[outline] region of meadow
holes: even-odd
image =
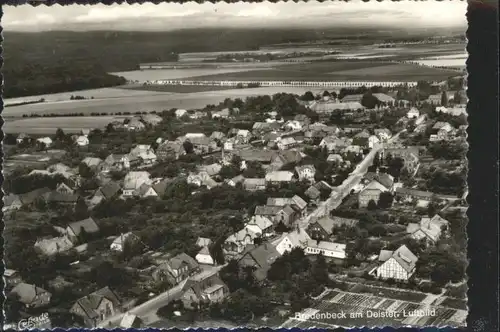
[[[87,117],[54,117],[28,118],[12,120],[6,119],[2,130],[6,133],[24,133],[34,135],[54,134],[59,127],[67,133],[77,133],[83,129],[91,129],[95,128],[104,129],[108,123],[109,123],[120,118],[115,116],[91,116]]]

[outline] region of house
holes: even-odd
[[[297,174],[300,181],[306,180],[307,181],[313,182],[315,178],[316,170],[314,166],[315,165],[303,165],[301,166],[297,166],[295,167],[295,171]]]
[[[18,135],[16,139],[17,144],[21,144],[25,141],[30,141],[31,139],[31,137],[24,133],[22,133]]]
[[[413,223],[409,223],[407,227],[407,233],[414,239],[418,241],[425,239],[427,243],[434,244],[441,238],[442,232],[448,228],[449,223],[447,220],[436,214],[433,218],[423,217],[419,224]]]
[[[294,121],[298,121],[301,126],[301,127],[306,126],[310,124],[310,120],[308,116],[304,114],[298,114],[294,117]]]
[[[196,244],[199,247],[203,247],[207,246],[207,247],[211,245],[212,244],[212,240],[208,238],[200,237],[198,237]]]
[[[236,139],[239,144],[245,144],[249,142],[252,137],[252,136],[249,130],[247,130],[239,129],[236,134]]]
[[[301,130],[302,129],[302,125],[299,121],[295,120],[290,120],[286,122],[283,127],[284,127],[284,129],[293,131],[297,130]]]
[[[304,194],[312,201],[316,201],[315,202],[319,201],[321,194],[321,193],[320,189],[319,189],[313,185],[311,185],[305,192]]]
[[[380,141],[384,142],[388,140],[392,137],[392,134],[390,130],[386,128],[381,128],[383,129],[376,129],[374,130],[374,134],[378,137]]]
[[[157,197],[163,197],[168,186],[172,181],[172,179],[165,178],[158,181],[153,182],[151,186],[154,191],[155,192]],[[152,195],[150,196],[154,196],[156,195]]]
[[[120,322],[119,327],[119,328],[124,329],[140,328],[144,325],[143,324],[142,320],[137,316],[128,312],[124,314],[124,315]]]
[[[154,127],[161,123],[163,121],[162,117],[156,114],[150,113],[143,115],[141,117],[142,122]]]
[[[96,170],[103,162],[103,160],[99,158],[91,157],[86,157],[80,162],[85,165],[92,170]]]
[[[393,279],[399,281],[408,281],[415,272],[418,259],[404,244],[395,251],[381,250],[380,252],[378,260],[382,264],[369,273],[381,279]]]
[[[79,196],[75,194],[67,193],[62,193],[54,190],[54,191],[49,192],[42,195],[42,199],[48,204],[52,204],[50,203],[62,205],[73,206],[78,202]]]
[[[271,172],[266,174],[265,178],[266,182],[274,184],[283,183],[287,183],[292,181],[294,175],[292,172],[288,171],[273,171]]]
[[[152,184],[144,183],[142,185],[133,192],[133,196],[143,198],[154,197],[158,197],[158,195],[154,188],[153,188]]]
[[[341,155],[339,154],[329,154],[327,158],[327,162],[332,162],[336,164],[341,164],[343,163],[343,159]]]
[[[189,141],[193,146],[194,152],[198,153],[199,154],[204,154],[212,151],[216,149],[217,147],[217,143],[204,135],[202,136],[188,136],[189,134],[185,136],[187,138],[183,141]]]
[[[103,200],[110,200],[116,197],[120,194],[121,188],[119,184],[117,182],[113,181],[109,181],[109,182],[97,189],[94,194],[90,202],[95,205],[99,203]]]
[[[68,236],[62,236],[60,237],[56,237],[48,239],[41,239],[36,241],[34,245],[35,249],[45,255],[50,256],[67,251],[73,248],[73,244]]]
[[[300,151],[292,150],[285,150],[287,151],[282,151],[278,154],[274,156],[273,157],[271,161],[271,169],[276,171],[280,169],[284,166],[288,164],[295,164],[301,161],[303,157],[303,155]]]
[[[82,136],[78,136],[75,141],[75,144],[79,146],[85,146],[89,145],[89,140],[87,136],[81,135]]]
[[[188,113],[187,110],[183,109],[178,109],[176,110],[175,111],[175,115],[177,118],[181,118],[182,117]]]
[[[3,275],[4,278],[6,282],[6,286],[10,288],[11,287],[13,287],[22,282],[23,282],[22,278],[19,272],[15,270],[11,269],[5,269]]]
[[[243,179],[243,188],[248,191],[252,191],[265,190],[266,188],[266,179],[264,178],[245,178],[247,179]]]
[[[291,198],[268,198],[267,202],[267,206],[281,206],[279,207],[291,206],[294,210],[298,212],[301,217],[305,216],[307,212],[307,202],[303,200],[300,196],[296,195],[295,195]]]
[[[244,180],[245,180],[244,176],[240,174],[230,179],[225,180],[225,183],[229,185],[230,186],[234,187],[238,184],[241,183],[242,185]]]
[[[203,246],[201,250],[199,251],[195,257],[196,261],[200,264],[210,265],[214,265],[216,263],[215,262],[209,250],[208,246]]]
[[[342,244],[325,241],[311,240],[307,242],[304,252],[309,255],[322,255],[326,257],[335,259],[342,260],[346,258],[346,245]]]
[[[426,101],[430,104],[433,105],[441,106],[442,100],[442,94],[432,94],[434,95],[430,95]]]
[[[205,172],[211,177],[215,176],[215,175],[219,174],[220,170],[222,169],[222,165],[221,165],[217,163],[215,163],[208,165],[204,165],[200,167],[199,171],[201,172]]]
[[[417,117],[415,121],[415,125],[418,126],[422,124],[427,120],[427,115],[425,114],[423,114],[418,117]]]
[[[251,248],[243,253],[242,257],[239,259],[238,264],[241,267],[248,267],[252,268],[254,277],[258,281],[264,281],[267,277],[267,273],[271,267],[271,266],[281,255],[272,245],[268,243],[264,243],[257,247]]]
[[[43,307],[49,305],[51,298],[51,293],[46,290],[36,286],[36,285],[20,282],[12,289],[10,293],[16,295],[20,303],[24,304],[28,308],[36,308]]]
[[[208,189],[211,189],[219,185],[216,181],[211,178],[206,172],[200,172],[197,174],[193,173],[188,176],[187,179],[187,183],[189,184],[193,184],[200,187],[200,186],[204,186]]]
[[[138,236],[131,232],[127,232],[127,233],[122,234],[114,239],[110,247],[111,250],[118,251],[120,252],[124,250],[124,246],[126,242],[126,241],[135,240],[140,240]]]
[[[127,130],[132,131],[141,131],[145,129],[146,128],[145,124],[138,119],[136,118],[132,118],[126,123],[124,123],[124,126]]]
[[[55,190],[60,193],[63,194],[74,194],[74,190],[69,186],[66,183],[62,182],[58,184]]]
[[[407,113],[407,118],[411,119],[416,118],[418,118],[420,115],[420,113],[418,109],[414,107],[412,107]]]
[[[374,180],[380,183],[381,184],[390,191],[394,190],[393,189],[394,183],[394,178],[390,175],[386,173],[373,172],[369,172],[365,174],[364,179],[369,181],[370,182]]]
[[[183,282],[181,290],[182,293],[181,298],[185,308],[193,309],[198,307],[200,303],[211,304],[222,301],[229,293],[229,289],[220,278],[217,271],[207,271],[198,275],[190,277]]]
[[[265,216],[257,215],[258,216],[253,216],[249,222],[245,225],[245,228],[249,229],[250,231],[263,237],[268,237],[272,235],[273,235],[273,227],[274,225],[271,219],[271,218]]]
[[[251,230],[247,228],[243,228],[243,229],[229,236],[225,241],[223,245],[223,250],[225,255],[233,257],[238,255],[242,253],[247,245],[255,243],[253,241],[261,235],[256,233]]]
[[[52,139],[49,137],[44,137],[36,139],[36,142],[43,145],[43,146],[47,148],[51,146],[53,143]]]
[[[200,268],[199,264],[195,259],[184,253],[181,254],[169,259],[165,262],[161,263],[153,273],[153,278],[156,280],[167,280],[174,285],[178,284],[182,281],[191,276],[200,272]]]
[[[389,190],[389,189],[376,180],[372,180],[358,195],[358,197],[359,207],[363,207],[363,208],[368,206],[369,202],[373,200],[376,203],[378,203],[381,193],[390,191]]]
[[[268,218],[275,223],[278,223],[277,218],[278,214],[282,209],[282,207],[278,206],[277,206],[258,205],[260,206],[256,206],[254,214],[254,216],[259,216]]]
[[[383,149],[380,154],[382,158],[387,158],[388,155],[390,155],[394,158],[399,158],[403,159],[404,163],[404,168],[411,174],[415,174],[420,166],[419,159],[419,147],[389,147]]]
[[[99,232],[99,228],[95,221],[91,218],[87,218],[82,220],[75,222],[70,223],[66,228],[66,232],[70,239],[74,242],[77,237],[82,233],[82,231],[86,233],[87,234],[91,234]]]
[[[415,190],[415,189],[399,187],[395,189],[395,198],[400,201],[405,202],[411,202],[415,200],[422,202],[428,202],[432,201],[433,197],[435,196],[434,193],[425,191]]]
[[[178,141],[166,141],[162,143],[161,143],[156,150],[156,154],[158,159],[163,161],[169,159],[173,159],[175,160],[186,153],[182,143]]]
[[[134,192],[140,188],[142,184],[151,184],[150,174],[146,171],[132,171],[126,174],[124,179],[122,191],[123,191],[122,195],[125,197],[130,197],[134,195]]]
[[[122,304],[115,292],[113,292],[109,287],[105,287],[77,300],[70,309],[70,312],[82,318],[86,327],[91,328],[97,327],[103,321],[121,312],[122,308],[121,309]]]
[[[13,194],[9,194],[5,196],[4,195],[3,200],[4,204],[2,208],[2,212],[6,213],[5,212],[17,210],[23,206],[21,199],[22,198],[18,195]]]
[[[312,239],[320,240],[324,240],[330,238],[333,234],[335,228],[346,226],[347,227],[354,227],[359,221],[355,219],[337,217],[337,216],[332,217],[328,216],[324,216],[310,223],[306,231]]]
[[[128,156],[127,155],[117,154],[110,154],[104,161],[100,166],[101,170],[101,172],[108,172],[112,170],[120,171],[125,169],[129,169],[130,167],[130,161]]]
[[[376,136],[375,135],[371,135],[368,139],[368,146],[371,150],[375,145],[380,143],[380,139]]]
[[[280,138],[277,143],[278,148],[281,150],[286,150],[291,148],[297,145],[297,141],[292,137],[283,137],[285,138]]]
[[[305,249],[311,239],[304,229],[297,228],[297,229],[283,235],[276,243],[276,251],[282,256],[285,252],[289,252],[296,247],[300,248]]]
[[[454,127],[450,124],[447,122],[436,122],[432,128],[434,130],[443,130],[447,132],[450,132],[454,130]]]
[[[138,154],[137,156],[140,160],[142,163],[142,165],[150,165],[155,164],[157,160],[157,156],[156,155],[151,148],[146,151],[143,151]]]

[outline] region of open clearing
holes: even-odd
[[[123,89],[145,91],[172,92],[170,93],[192,93],[197,92],[216,91],[234,89],[237,87],[218,86],[182,85],[126,85],[121,88]]]
[[[77,133],[82,129],[90,129],[97,128],[101,129],[105,128],[107,124],[119,118],[114,116],[94,116],[90,117],[80,116],[74,117],[38,117],[18,119],[10,121],[7,118],[3,127],[4,132],[9,133],[22,133],[38,135],[49,134],[54,134],[59,127],[68,133]]]

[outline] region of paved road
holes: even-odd
[[[356,167],[354,171],[349,176],[337,189],[327,200],[321,203],[315,210],[299,221],[299,227],[306,229],[310,222],[316,219],[329,214],[329,212],[337,208],[342,202],[345,197],[349,195],[352,189],[361,182],[369,167],[373,164],[373,160],[377,152],[383,149],[384,144],[377,144]],[[405,129],[396,134],[390,139],[388,140],[386,144],[394,144],[398,139],[400,134],[407,130]]]
[[[144,320],[147,325],[157,320],[156,311],[170,302],[180,297],[182,293],[183,282],[151,299],[128,311],[128,312],[137,316]],[[121,313],[110,318],[102,322],[98,327],[107,327],[120,325],[119,324],[125,313]],[[226,265],[220,265],[222,266],[210,267],[205,269],[197,275],[193,276],[195,279],[195,277],[205,273],[209,273],[209,271],[219,271]]]

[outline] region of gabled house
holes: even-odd
[[[335,216],[333,217],[325,216],[320,218],[309,224],[307,232],[312,239],[319,240],[324,240],[329,238],[333,235],[334,229],[340,227],[344,226],[351,227],[355,226],[359,221],[355,219],[343,218]]]
[[[58,184],[55,190],[60,193],[63,194],[74,194],[74,189],[69,186],[66,183],[62,182],[59,184]]]
[[[155,280],[167,280],[174,285],[178,284],[182,281],[191,276],[200,272],[200,267],[198,263],[195,259],[184,253],[182,253],[174,257],[159,265],[156,271],[152,273]]]
[[[272,264],[280,257],[280,253],[269,243],[264,243],[257,247],[251,248],[243,253],[242,257],[239,259],[238,264],[241,267],[249,267],[253,269],[253,275],[257,281],[262,281],[266,279],[268,270],[270,269]]]
[[[294,197],[288,198],[268,198],[267,202],[267,206],[277,206],[284,207],[288,205],[294,209],[294,211],[298,212],[298,213],[300,217],[304,217],[306,215],[307,211],[307,202],[303,200],[300,196],[296,195],[292,196]]]
[[[278,206],[274,206],[260,205],[261,206],[256,206],[254,214],[254,216],[258,216],[267,218],[274,222],[274,223],[278,223],[280,221],[277,221],[278,216],[278,212],[282,211],[282,207]]]
[[[149,113],[141,116],[141,119],[144,123],[154,127],[161,123],[163,121],[162,117],[156,114],[150,113]]]
[[[301,181],[306,180],[311,182],[314,181],[315,176],[316,172],[314,165],[301,165],[303,166],[298,166],[294,167],[300,182]]]
[[[254,191],[265,190],[266,188],[266,179],[264,178],[245,178],[247,179],[243,179],[243,188],[248,191]]]
[[[20,282],[11,290],[10,294],[15,294],[18,298],[19,302],[23,304],[28,308],[38,308],[46,306],[50,304],[52,294],[46,290],[36,286],[36,285]]]
[[[81,135],[82,136],[78,136],[75,140],[75,144],[79,146],[85,146],[89,145],[89,138],[87,136]]]
[[[142,183],[144,184],[141,184],[139,188],[138,188],[134,191],[133,196],[142,198],[157,197],[158,197],[158,195],[156,191],[154,189],[152,185],[147,183]]]
[[[207,246],[207,247],[211,245],[212,244],[212,240],[208,238],[200,237],[198,237],[196,244],[199,247],[203,247]]]
[[[276,251],[282,256],[285,252],[289,252],[293,249],[297,247],[304,249],[307,247],[308,243],[311,239],[305,230],[301,229],[297,227],[297,229],[283,235],[276,243]]]
[[[121,189],[120,185],[117,182],[113,181],[109,181],[109,182],[97,189],[94,194],[90,202],[95,205],[99,203],[103,200],[110,200],[120,195]]]
[[[420,115],[420,113],[418,109],[414,107],[412,107],[407,113],[407,118],[411,119],[416,118],[418,118]]]
[[[437,214],[431,218],[427,217],[423,217],[419,224],[413,223],[409,223],[407,227],[407,233],[414,239],[418,241],[424,239],[425,239],[427,244],[435,244],[440,238],[443,232],[448,229],[449,222]]]
[[[70,312],[82,318],[86,327],[91,328],[97,327],[103,321],[121,312],[122,310],[121,306],[122,306],[121,302],[116,294],[109,287],[105,287],[77,300],[71,308]]]
[[[200,264],[209,265],[214,265],[215,263],[215,261],[212,256],[209,250],[209,247],[207,246],[203,246],[201,250],[199,251],[195,257],[196,261]]]
[[[255,239],[261,235],[255,233],[251,230],[247,228],[243,228],[243,229],[229,236],[225,241],[223,245],[223,251],[226,257],[227,256],[233,257],[237,256],[243,252],[247,245],[253,244]]]
[[[71,240],[70,240],[68,236],[60,236],[62,237],[57,237],[46,239],[41,239],[36,241],[34,245],[35,249],[45,255],[50,256],[67,251],[73,248],[73,244]]]
[[[278,148],[281,150],[286,150],[291,148],[297,145],[298,144],[294,137],[286,137],[278,139],[277,144]]]
[[[124,248],[126,241],[135,240],[141,240],[138,236],[131,232],[127,232],[116,237],[111,244],[110,247],[111,250],[118,251],[120,252],[124,250]]]
[[[140,328],[144,325],[143,324],[142,320],[137,316],[128,312],[124,314],[124,315],[120,322],[119,327],[119,328],[124,329]]]
[[[101,172],[108,172],[113,170],[120,171],[125,170],[130,168],[130,160],[128,156],[127,155],[117,154],[110,154],[104,161],[102,165],[100,165]]]
[[[165,141],[158,146],[156,150],[156,154],[158,159],[161,160],[173,159],[175,160],[186,153],[182,143],[178,141]]]
[[[274,172],[267,173],[265,177],[266,182],[274,184],[283,183],[287,183],[292,181],[294,175],[292,172],[288,171],[272,171]]]
[[[151,184],[151,181],[149,172],[143,171],[131,171],[125,176],[122,189],[123,193],[122,194],[123,197],[132,197],[135,191],[140,188],[142,184]]]
[[[389,189],[376,180],[372,180],[363,190],[362,189],[358,195],[359,208],[360,207],[367,207],[370,201],[372,201],[372,200],[376,203],[378,203],[381,193],[390,191],[389,190]]]
[[[301,161],[303,157],[303,155],[300,151],[292,150],[286,150],[288,151],[283,151],[273,157],[271,161],[271,169],[277,171],[281,169],[285,165],[293,163],[297,163]]]
[[[99,228],[95,221],[91,218],[87,218],[82,220],[75,222],[70,223],[66,228],[66,232],[70,239],[74,242],[82,232],[82,231],[88,234],[91,234],[99,232]]]
[[[273,235],[274,234],[273,229],[274,224],[273,223],[271,219],[271,218],[265,216],[257,215],[258,216],[253,216],[251,220],[245,225],[245,227],[254,233],[263,237],[268,237]]]
[[[222,301],[229,293],[229,289],[220,278],[217,271],[211,271],[196,276],[190,277],[183,283],[181,291],[182,293],[181,300],[183,303],[185,308],[196,308],[199,304],[204,303],[210,304]]]
[[[315,202],[319,201],[321,194],[321,193],[320,189],[319,189],[313,185],[311,185],[305,192],[304,194],[309,198],[311,202]]]
[[[175,116],[178,118],[180,118],[187,114],[188,114],[187,110],[183,109],[176,109],[175,112]]]
[[[378,261],[382,264],[369,273],[381,279],[393,279],[397,281],[408,281],[415,272],[418,259],[404,244],[395,251],[381,250]]]
[[[326,257],[342,260],[346,258],[346,245],[344,244],[337,243],[326,241],[311,240],[307,242],[304,252],[309,255],[322,255]]]
[[[187,179],[187,183],[189,184],[193,184],[200,187],[200,186],[204,186],[208,189],[212,189],[220,184],[214,180],[205,172],[200,172],[197,174],[193,173],[188,176]]]
[[[20,283],[23,282],[22,278],[19,272],[15,270],[11,269],[5,269],[3,275],[4,278],[6,282],[6,288],[10,288],[15,286]]]
[[[51,146],[53,143],[52,139],[49,137],[42,137],[42,138],[35,139],[37,143],[42,145],[47,148]]]
[[[86,165],[89,168],[94,171],[98,170],[98,168],[103,162],[103,160],[99,158],[91,157],[85,157],[81,162],[81,163]]]

